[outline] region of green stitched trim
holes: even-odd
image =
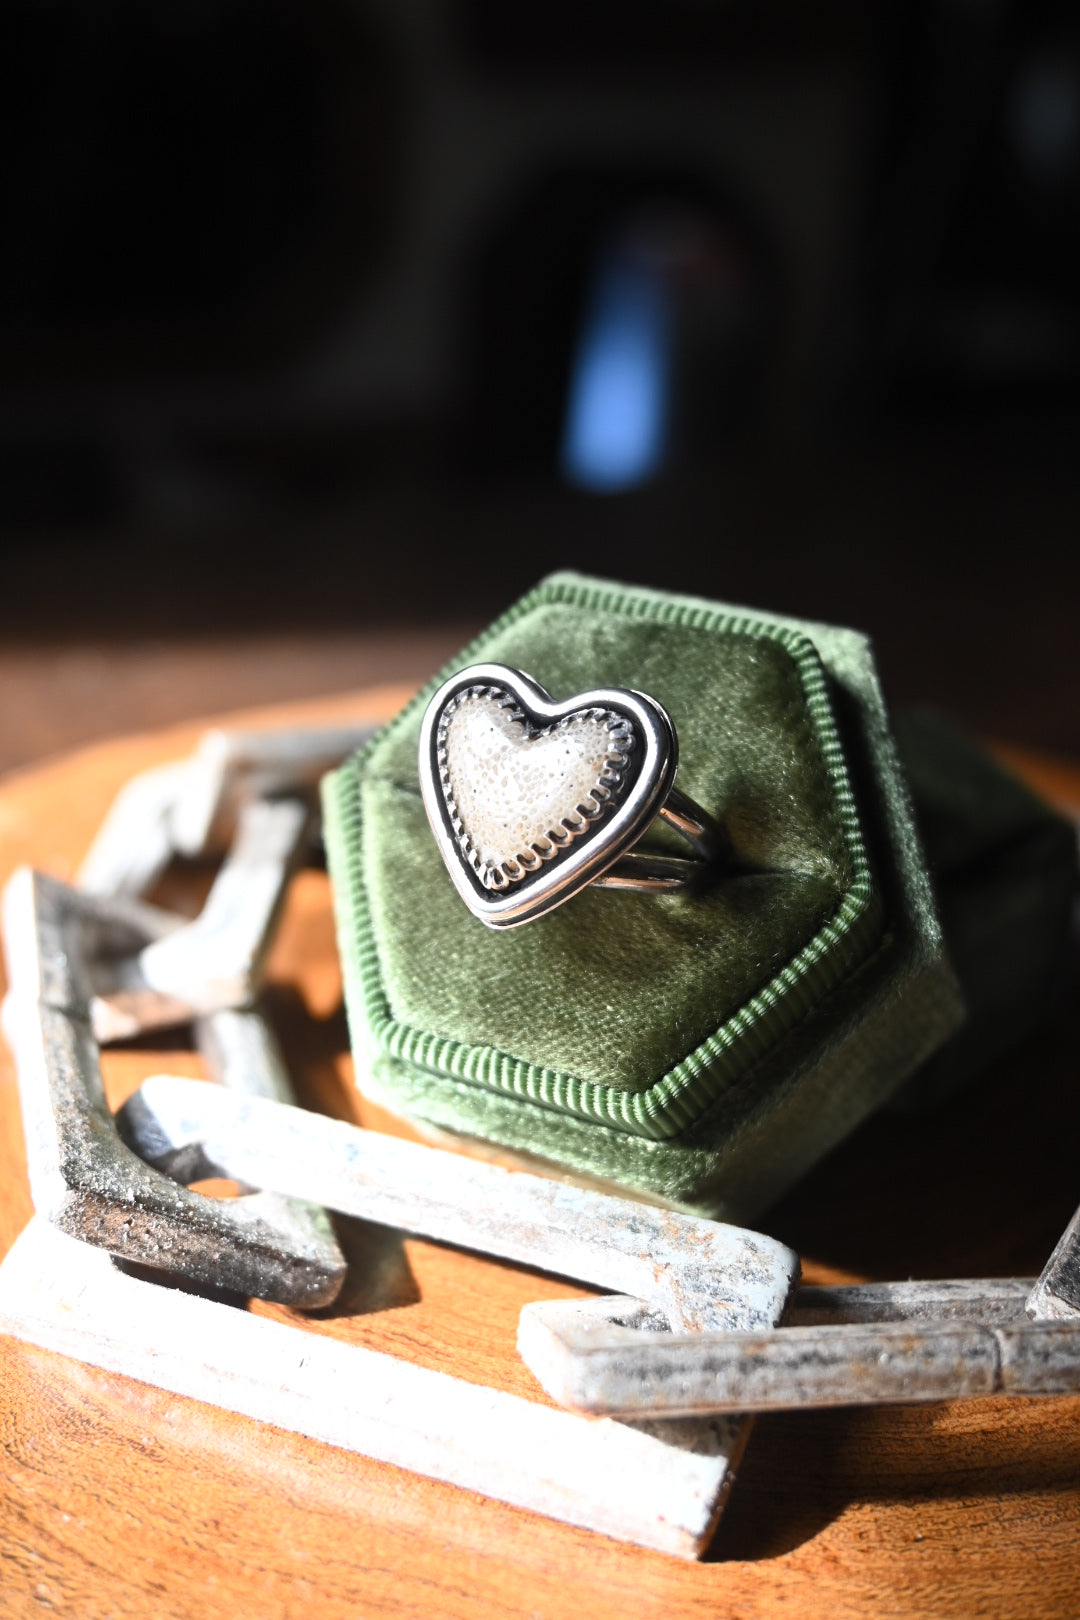
[[[342,966],[345,1002],[352,1050],[357,1053],[371,1037],[370,1025],[361,1024],[360,1015],[376,998],[369,995],[368,984],[381,984],[377,952],[364,895],[360,841],[359,786],[355,756],[337,771],[324,776],[320,785],[323,823],[323,838],[332,884],[339,956]],[[383,995],[384,1018],[389,1012]]]
[[[327,851],[334,889],[351,1024],[362,1015],[365,1034],[390,1056],[407,1065],[493,1089],[654,1140],[670,1139],[696,1123],[715,1100],[818,1004],[873,949],[884,924],[822,666],[812,642],[796,630],[697,605],[554,576],[519,601],[424,687],[391,724],[396,727],[427,702],[444,680],[466,664],[481,661],[488,642],[540,605],[563,603],[593,611],[623,614],[724,635],[742,635],[779,642],[794,660],[803,688],[811,727],[822,754],[853,876],[837,912],[773,978],[707,1039],[652,1086],[635,1093],[525,1062],[491,1047],[468,1045],[395,1020],[386,995],[362,874],[362,823],[359,774],[378,737],[323,784]]]

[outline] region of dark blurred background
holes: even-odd
[[[1080,13],[1042,0],[903,0],[874,4],[772,0],[260,0],[8,0],[0,12],[0,527],[4,575],[0,604],[0,764],[122,725],[427,670],[543,572],[560,565],[859,626],[873,634],[892,697],[937,702],[983,733],[1065,753],[1080,748],[1080,682],[1074,641],[1080,577]]]

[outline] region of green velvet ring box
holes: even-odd
[[[742,1221],[752,1217],[898,1087],[954,1029],[963,1017],[866,638],[853,632],[557,573],[486,630],[357,756],[324,783],[325,830],[359,1087],[394,1112],[652,1198]],[[494,933],[473,917],[454,890],[427,823],[417,779],[420,718],[431,694],[451,671],[483,661],[523,668],[561,701],[594,687],[631,687],[655,696],[672,716],[679,739],[679,786],[724,822],[739,863],[697,891],[655,896],[591,888],[528,926]],[[645,839],[663,848],[666,828]]]

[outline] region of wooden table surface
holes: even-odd
[[[990,1400],[925,1407],[778,1415],[758,1420],[727,1512],[707,1558],[696,1565],[626,1546],[6,1340],[0,1340],[0,1612],[5,1616],[364,1616],[617,1617],[1076,1616],[1080,1610],[1080,1399]],[[1036,1273],[1080,1197],[1080,1094],[1075,1010],[1026,1049],[1004,1061],[967,1096],[930,1118],[875,1118],[821,1165],[761,1223],[801,1252],[809,1281]],[[573,1285],[351,1223],[342,1230],[356,1269],[344,1301],[308,1327],[390,1352],[542,1400],[514,1349],[517,1313],[525,1300],[576,1295]],[[357,1099],[351,1080],[326,877],[306,872],[294,883],[269,971],[269,1002],[305,1103],[377,1128],[399,1128]],[[0,787],[0,879],[24,860],[70,877],[116,789],[134,771],[186,752],[200,728],[189,726],[97,745],[8,777]],[[0,1251],[5,1252],[31,1213],[14,1076],[6,1054],[0,1070]],[[151,1071],[202,1072],[192,1050],[154,1048],[107,1053],[105,1080],[115,1103]],[[261,712],[265,721],[384,715],[403,695],[399,688]],[[1064,803],[1080,806],[1080,769],[1013,753],[1014,762]]]

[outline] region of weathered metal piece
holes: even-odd
[[[1027,1314],[1035,1319],[1052,1320],[1080,1320],[1080,1209],[1078,1209],[1055,1248],[1047,1264],[1032,1290],[1027,1306]]]
[[[288,880],[301,855],[310,812],[301,799],[255,800],[240,809],[235,843],[217,874],[200,916],[133,954],[94,962],[95,993],[91,1007],[95,1035],[100,1042],[131,1037],[148,1029],[187,1021],[220,1008],[247,1005],[253,998]]]
[[[194,1029],[196,1044],[205,1061],[209,1078],[237,1094],[262,1097],[293,1106],[297,1100],[277,1039],[265,1018],[253,1009],[226,1008],[195,1021]],[[327,1263],[343,1283],[347,1264],[340,1250],[329,1214],[323,1206],[314,1202],[289,1198],[270,1191],[250,1192],[245,1195],[262,1216],[283,1231],[304,1235],[324,1254]],[[179,1180],[192,1181],[199,1177],[179,1175]]]
[[[182,760],[141,773],[127,782],[117,795],[78,873],[78,886],[87,893],[135,898],[147,892],[175,854],[172,821],[174,809],[192,774],[192,761]]]
[[[143,1280],[115,1268],[107,1255],[64,1237],[35,1218],[0,1265],[0,1331],[122,1375],[453,1484],[547,1516],[667,1553],[693,1559],[705,1548],[720,1512],[748,1425],[725,1419],[651,1424],[595,1422],[405,1361]]]
[[[105,902],[24,867],[13,876],[5,889],[3,926],[10,990],[4,1009],[4,1029],[16,1057],[32,1194],[37,1211],[62,1230],[119,1256],[188,1277],[199,1284],[274,1299],[307,1308],[328,1304],[338,1295],[346,1267],[325,1215],[297,1210],[263,1194],[228,1201],[204,1197],[144,1164],[119,1138],[105,1098],[97,1043],[89,1020],[94,987],[89,955],[97,965],[111,955],[127,956],[156,932],[163,938],[174,920],[132,901]]]
[[[317,786],[322,775],[366,742],[375,728],[356,725],[326,728],[248,733],[212,730],[204,734],[190,758],[140,774],[127,783],[116,798],[79,872],[78,885],[96,894],[135,896],[146,892],[174,853],[194,857],[224,854],[235,835],[238,819],[245,806],[260,798],[302,798],[313,812],[317,807]]]
[[[1025,1304],[1032,1285],[1030,1278],[995,1278],[889,1282],[852,1285],[805,1286],[798,1289],[784,1325],[801,1326],[848,1323],[903,1322],[915,1323],[957,1320],[993,1325],[1023,1321]]]
[[[226,1008],[197,1019],[194,1024],[195,1041],[211,1078],[238,1094],[264,1097],[294,1105],[296,1098],[280,1047],[269,1025],[259,1012],[249,1008]]]
[[[210,731],[203,735],[193,757],[193,773],[170,818],[176,852],[191,857],[221,854],[228,849],[235,836],[238,818],[243,808],[254,801],[286,797],[304,799],[313,810],[317,805],[318,785],[323,775],[366,743],[377,728],[367,725],[347,725],[323,728],[261,732]]]
[[[993,1331],[999,1351],[998,1388],[1005,1393],[1027,1396],[1077,1394],[1080,1390],[1080,1326],[1071,1320],[1048,1320],[999,1327]]]
[[[685,1331],[710,1329],[763,1330],[779,1323],[798,1273],[798,1256],[777,1241],[760,1234],[650,1206],[367,1131],[338,1120],[170,1076],[154,1076],[128,1100],[117,1119],[125,1139],[147,1161],[166,1171],[181,1163],[185,1174],[222,1175],[301,1198],[316,1199],[336,1211],[618,1290],[657,1305],[671,1324]]]
[[[777,1332],[687,1335],[642,1331],[663,1325],[642,1315],[638,1301],[607,1298],[582,1304],[548,1303],[524,1307],[519,1326],[519,1351],[548,1394],[569,1408],[598,1415],[660,1418],[724,1412],[755,1412],[806,1407],[924,1402],[1004,1393],[1029,1395],[1080,1391],[1080,1330],[1063,1324],[1000,1320],[993,1326],[970,1320],[876,1320],[869,1316],[851,1322],[784,1327]],[[992,1299],[991,1312],[1001,1311],[1001,1294]]]

